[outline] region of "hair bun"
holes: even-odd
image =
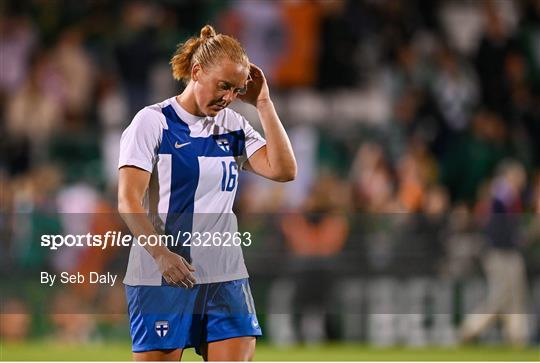
[[[201,29],[200,36],[203,39],[207,39],[216,36],[216,33],[214,29],[211,25],[206,25]]]

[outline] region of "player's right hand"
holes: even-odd
[[[162,275],[167,283],[176,286],[188,288],[192,288],[196,282],[196,281],[192,273],[196,270],[181,256],[170,251],[166,251],[166,252],[157,256],[155,260]]]

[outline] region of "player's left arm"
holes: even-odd
[[[245,169],[272,180],[284,182],[293,180],[296,176],[297,170],[297,165],[289,138],[278,116],[271,99],[266,79],[261,69],[255,65],[251,63],[250,73],[251,81],[249,81],[246,94],[238,97],[243,101],[251,104],[255,106],[262,124],[267,144],[251,155],[244,165]]]

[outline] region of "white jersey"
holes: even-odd
[[[232,209],[237,187],[238,171],[249,157],[265,144],[265,140],[252,128],[244,117],[230,109],[223,109],[214,117],[201,117],[190,114],[179,105],[173,96],[163,102],[146,107],[139,111],[122,135],[120,147],[119,168],[123,166],[135,166],[151,173],[150,180],[144,203],[147,212],[157,232],[175,239],[174,245],[167,247],[188,260],[196,269],[194,275],[198,283],[208,283],[234,280],[248,277],[241,248],[237,243],[220,241],[215,237],[229,237],[225,232],[232,233],[237,232],[237,224]],[[128,285],[148,285],[157,286],[166,284],[153,258],[141,244],[134,243],[131,249],[124,283]]]

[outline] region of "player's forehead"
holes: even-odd
[[[207,72],[216,82],[225,82],[233,86],[238,87],[244,87],[249,75],[249,69],[246,65],[239,63],[227,59],[223,59],[208,67]]]

